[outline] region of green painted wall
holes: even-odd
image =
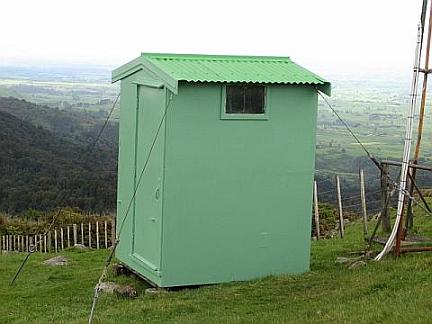
[[[314,170],[315,135],[317,94],[311,86],[269,85],[267,91],[269,118],[265,120],[221,120],[222,84],[180,82],[178,95],[174,95],[155,151],[136,197],[132,216],[126,219],[116,256],[139,273],[160,286],[192,285],[250,279],[272,274],[299,273],[309,270],[312,186]],[[144,119],[136,123],[136,109],[140,91],[134,81],[155,76],[144,70],[122,80],[120,137],[118,225],[121,221],[132,195],[134,182],[143,165],[136,160],[149,149],[135,147],[136,126],[149,129],[142,140],[150,138],[162,116],[166,101],[164,96],[152,94],[153,99],[142,107],[154,109],[148,125]],[[153,247],[147,252],[144,245]],[[160,260],[154,256],[160,252]],[[158,200],[155,193],[159,189]],[[160,243],[160,249],[154,246]]]

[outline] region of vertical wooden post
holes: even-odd
[[[363,227],[364,237],[367,237],[368,233],[367,222],[367,210],[365,194],[364,172],[362,168],[361,169],[359,170],[360,184],[360,193],[361,201],[363,216]]]
[[[85,224],[81,223],[81,244],[84,245],[84,225]]]
[[[313,195],[314,201],[314,214],[315,226],[316,232],[315,230],[317,240],[320,239],[320,227],[319,214],[318,199],[318,195],[317,184],[315,180],[314,183]]]
[[[34,241],[35,249],[34,247],[35,251],[38,251],[38,244],[37,235],[34,235]]]
[[[48,253],[52,252],[51,251],[52,243],[51,235],[51,231],[49,231],[47,235],[48,235],[47,241],[48,249]]]
[[[60,228],[60,238],[61,246],[61,250],[64,250],[64,232],[63,228],[64,227]]]
[[[42,254],[43,250],[43,241],[42,234],[39,234],[39,250]]]
[[[25,252],[24,237],[24,235],[21,235],[21,248],[23,252]]]
[[[74,247],[77,243],[77,224],[73,224],[73,239]]]
[[[337,193],[337,197],[339,216],[339,225],[340,235],[342,239],[344,236],[344,221],[343,216],[342,201],[341,197],[340,180],[338,175],[336,175],[336,181]]]
[[[6,235],[6,251],[9,251],[9,235]]]
[[[107,250],[108,246],[108,239],[107,226],[107,222],[105,219],[104,224],[104,237],[105,247]]]
[[[111,245],[114,246],[116,239],[116,224],[115,219],[112,219],[111,224]]]
[[[70,248],[70,226],[67,226],[67,247]]]
[[[92,243],[91,240],[92,236],[91,233],[92,235],[91,230],[91,224],[89,221],[88,234],[89,232],[88,239],[89,245],[88,245],[90,249],[92,247]]]
[[[32,248],[33,244],[33,237],[31,234],[29,237],[29,251],[34,249],[33,248],[33,246]]]
[[[391,229],[389,211],[389,204],[388,200],[390,199],[388,193],[388,181],[389,165],[387,164],[381,164],[381,195],[383,204],[382,207],[381,218],[382,228],[384,232],[388,233]]]
[[[54,249],[55,253],[58,253],[58,242],[57,231],[55,228],[54,233]]]
[[[47,253],[47,235],[44,235],[44,253]]]
[[[29,250],[29,237],[30,236],[26,235],[26,252],[30,251]]]
[[[99,249],[99,223],[100,222],[96,221],[96,248]]]

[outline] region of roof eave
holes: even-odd
[[[139,57],[117,68],[112,71],[112,78],[111,82],[114,83],[138,71],[142,69],[141,58],[142,57]]]
[[[178,91],[178,80],[174,79],[168,74],[160,68],[151,62],[141,55],[141,56],[117,68],[112,71],[112,78],[111,82],[114,83],[129,76],[130,75],[137,72],[145,67],[154,73],[163,81],[165,86],[172,92],[177,95]]]
[[[317,85],[317,87],[316,88],[323,93],[328,96],[331,96],[331,83],[326,81],[324,83]]]

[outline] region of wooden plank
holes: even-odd
[[[37,251],[38,251],[38,244],[37,235],[34,235],[34,246],[35,244],[34,250]]]
[[[47,235],[44,235],[44,253],[47,253]]]
[[[60,238],[61,246],[61,250],[64,250],[64,232],[63,228],[60,228]]]
[[[92,246],[92,241],[91,224],[89,221],[88,233],[90,234],[88,236],[89,248],[93,247]]]
[[[67,247],[70,248],[70,226],[67,226]]]
[[[341,196],[340,179],[338,175],[336,175],[336,179],[337,195],[338,208],[339,216],[339,225],[340,237],[343,238],[344,236],[344,221],[343,216],[342,201]]]
[[[25,252],[24,237],[24,235],[21,235],[21,248],[23,252]]]
[[[390,201],[388,187],[389,178],[388,180],[389,165],[387,164],[381,164],[382,167],[381,172],[381,194],[383,205],[382,204],[382,209],[381,218],[382,228],[384,232],[388,233],[392,230],[391,229],[389,210],[389,203]]]
[[[74,246],[76,245],[78,241],[77,234],[77,224],[73,224],[73,240]]]
[[[407,165],[411,168],[419,169],[427,171],[432,171],[432,167],[429,167],[416,164],[410,163]],[[381,164],[384,165],[400,166],[403,164],[399,161],[394,161],[385,160],[381,161]]]
[[[47,240],[47,245],[48,253],[52,252],[51,251],[52,243],[51,235],[51,231],[49,231],[47,235],[48,235]]]
[[[54,249],[55,253],[58,253],[58,242],[57,229],[55,229],[54,232]]]
[[[107,226],[107,222],[105,219],[104,224],[104,239],[105,247],[107,250],[108,246],[108,239]]]
[[[319,216],[318,197],[317,183],[318,182],[314,181],[314,189],[313,193],[314,203],[314,212],[315,228],[315,232],[317,240],[321,239],[320,238],[320,225]]]
[[[43,239],[42,234],[39,234],[39,250],[42,254],[43,250]]]
[[[29,252],[29,237],[30,236],[26,235],[26,252]]]
[[[84,245],[84,225],[85,224],[81,223],[81,244]]]
[[[112,219],[111,224],[111,246],[114,246],[116,239],[116,224],[115,219]]]
[[[363,227],[364,237],[367,237],[368,233],[367,222],[368,222],[367,217],[367,210],[365,194],[364,172],[362,168],[361,169],[359,170],[360,184],[360,193],[362,209],[363,217]]]
[[[99,223],[100,222],[96,221],[96,248],[98,249],[100,248],[99,243]]]

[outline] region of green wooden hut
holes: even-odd
[[[113,71],[112,82],[121,81],[121,96],[117,228],[120,233],[120,241],[116,253],[117,258],[135,272],[160,287],[195,285],[246,280],[270,275],[302,273],[309,269],[311,229],[311,212],[315,154],[315,135],[317,112],[317,90],[330,95],[330,83],[296,64],[287,57],[218,56],[208,55],[145,54]]]

